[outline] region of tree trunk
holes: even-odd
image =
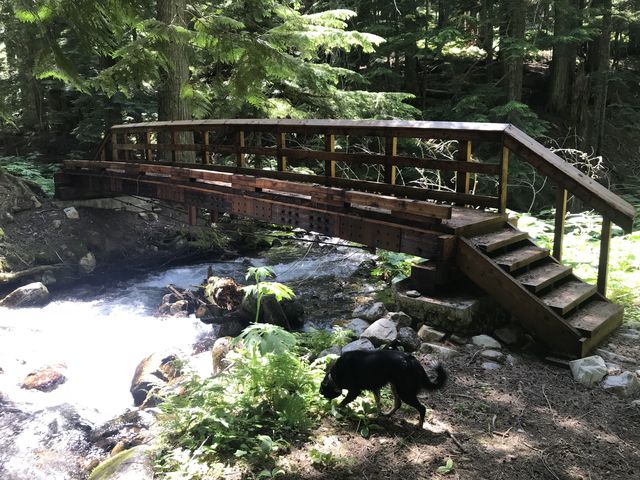
[[[571,95],[571,87],[574,77],[577,52],[576,46],[574,42],[562,40],[558,42],[554,45],[552,62],[551,67],[551,84],[549,100],[549,110],[555,113],[561,114],[566,112],[569,106]],[[575,0],[556,0],[554,4],[554,14],[555,18],[554,29],[554,36],[557,38],[567,36],[575,24],[576,13]]]
[[[494,0],[482,0],[480,15],[480,21],[479,34],[480,46],[486,51],[486,71],[487,81],[491,81],[493,76],[492,73],[493,58],[494,54],[493,48],[494,34],[493,29],[494,25],[493,18],[493,12]]]
[[[161,70],[160,75],[161,80],[158,89],[158,121],[179,120],[188,120],[192,117],[189,101],[182,96],[182,89],[187,84],[189,77],[189,52],[185,42],[172,40],[160,42],[159,49],[166,59],[169,67]],[[186,0],[157,0],[157,20],[168,26],[186,27]],[[183,144],[193,143],[193,132],[179,132],[175,138],[176,143]],[[195,152],[176,152],[176,161],[195,161]],[[170,135],[160,135],[159,143],[172,143]]]
[[[521,101],[522,97],[523,65],[524,58],[523,45],[524,41],[526,9],[524,0],[505,0],[505,16],[502,21],[505,22],[505,36],[501,38],[501,43],[502,57],[504,68],[506,92],[508,101]]]

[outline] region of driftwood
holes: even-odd
[[[0,273],[0,285],[8,284],[20,279],[44,273],[44,272],[54,270],[60,268],[61,264],[55,264],[53,265],[48,265],[38,266],[16,272]]]
[[[212,276],[208,278],[205,288],[205,296],[211,303],[219,307],[228,311],[234,310],[240,306],[245,296],[244,291],[232,278]]]

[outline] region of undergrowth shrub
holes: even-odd
[[[252,470],[273,466],[275,455],[287,450],[291,440],[307,433],[317,423],[320,413],[329,408],[318,392],[325,369],[325,361],[310,363],[301,355],[294,335],[276,326],[267,324],[256,324],[246,328],[241,338],[244,347],[228,356],[235,366],[218,377],[204,379],[194,376],[184,385],[183,393],[169,398],[162,406],[164,413],[161,418],[163,447],[155,468],[162,479],[187,478],[192,479],[223,478],[225,464],[240,462]]]
[[[11,174],[26,180],[38,186],[47,196],[52,197],[54,193],[54,184],[53,175],[61,169],[61,165],[57,164],[49,164],[39,163],[39,154],[23,156],[12,156],[0,157],[0,168]]]

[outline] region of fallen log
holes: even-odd
[[[21,279],[36,275],[39,275],[48,271],[55,270],[61,267],[61,264],[54,264],[52,265],[48,265],[38,266],[16,272],[12,272],[0,273],[0,285],[8,284]]]

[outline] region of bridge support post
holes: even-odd
[[[456,171],[456,193],[468,194],[470,187],[470,176],[468,172]],[[458,161],[469,162],[471,161],[471,141],[464,141],[460,140],[458,143],[459,147],[458,146],[457,159]]]
[[[608,263],[611,234],[611,220],[603,215],[600,245],[600,251],[598,271],[597,286],[598,291],[601,295],[606,296],[607,281],[608,273]]]
[[[193,205],[187,205],[188,217],[188,222],[189,226],[196,226],[197,222],[197,207]]]
[[[385,156],[384,179],[386,183],[394,185],[396,184],[396,169],[393,157],[397,155],[397,137],[387,137],[385,144]]]

